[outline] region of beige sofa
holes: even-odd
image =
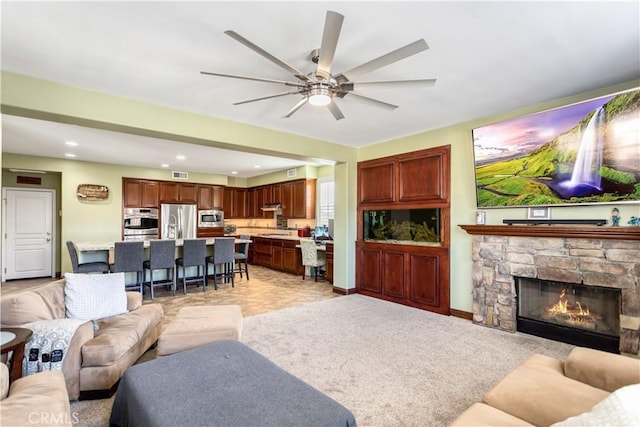
[[[0,386],[1,390],[0,417],[2,426],[38,426],[38,425],[71,427],[77,421],[72,418],[64,376],[60,371],[44,372],[21,378],[15,381],[9,386],[9,373],[7,367],[4,363],[0,363]]]
[[[161,330],[162,307],[158,304],[142,304],[142,295],[138,292],[126,292],[127,304],[127,313],[96,321],[97,330],[91,322],[84,323],[76,330],[63,361],[62,367],[69,399],[105,397],[113,393],[124,371],[130,366],[152,345],[156,342]],[[0,321],[3,326],[21,326],[27,323],[39,320],[61,319],[65,317],[65,280],[58,280],[38,288],[1,296],[0,306]]]
[[[553,358],[537,354],[532,356],[507,375],[483,397],[483,402],[474,404],[454,421],[450,426],[550,426],[564,421],[563,425],[602,425],[601,421],[593,423],[600,416],[610,417],[610,413],[603,412],[613,399],[624,393],[625,402],[616,402],[615,416],[626,416],[640,420],[636,396],[640,396],[640,360],[629,357],[580,347],[575,347],[564,362]],[[617,422],[608,418],[609,425],[637,425],[621,421]],[[637,386],[625,387],[636,383]]]

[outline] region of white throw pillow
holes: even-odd
[[[127,300],[125,286],[125,273],[95,274],[65,273],[65,297],[66,317],[71,318],[89,320],[96,320],[114,316],[127,312]]]
[[[572,417],[560,422],[553,424],[552,427],[607,427],[640,426],[640,384],[635,384],[620,388],[612,393],[606,398],[593,407],[591,411]]]

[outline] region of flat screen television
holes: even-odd
[[[479,208],[592,204],[601,203],[640,203],[640,88],[626,91],[473,129],[474,158],[477,204]]]

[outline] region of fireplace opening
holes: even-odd
[[[517,293],[517,327],[518,331],[575,345],[588,347],[619,354],[620,308],[621,293],[619,289],[615,289],[527,278],[515,277]]]

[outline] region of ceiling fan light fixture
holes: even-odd
[[[316,88],[312,88],[309,92],[308,97],[308,101],[311,105],[318,106],[325,106],[331,103],[332,96],[328,88],[322,87],[318,87]]]

